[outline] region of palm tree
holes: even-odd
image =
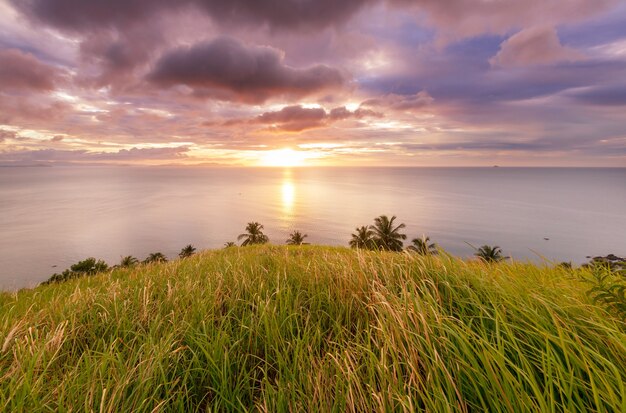
[[[413,245],[410,246],[406,249],[416,252],[421,255],[426,255],[437,254],[437,248],[435,243],[429,243],[430,239],[429,237],[422,236],[422,238],[414,238],[412,241]]]
[[[502,251],[499,246],[494,246],[484,245],[477,249],[477,253],[473,254],[482,260],[487,263],[496,263],[503,260]]]
[[[245,246],[257,244],[264,244],[270,241],[269,240],[268,236],[263,233],[262,230],[264,226],[257,222],[249,222],[246,227],[246,233],[240,234],[237,238],[237,240],[244,240],[241,245]]]
[[[226,242],[224,245],[225,248],[235,247],[236,245],[236,243],[231,241],[232,242]]]
[[[167,257],[166,259],[165,255],[160,252],[155,252],[157,253],[150,253],[148,257],[144,260],[144,263],[156,263],[167,262]]]
[[[190,244],[181,249],[181,250],[179,254],[179,258],[186,258],[191,256],[195,254],[196,250],[197,249]]]
[[[99,272],[103,272],[109,269],[107,263],[102,260],[97,260],[93,256],[88,258],[70,266],[71,272],[76,273],[92,275]]]
[[[132,267],[139,263],[138,259],[134,257],[129,255],[122,258],[119,265],[122,267],[129,268],[127,267]]]
[[[559,267],[566,270],[571,270],[573,269],[573,265],[571,261],[567,262],[562,262],[557,266]]]
[[[304,239],[309,236],[307,234],[303,234],[299,231],[296,230],[290,234],[290,238],[285,241],[289,245],[304,245],[309,244],[304,242]]]
[[[377,247],[383,250],[394,251],[402,251],[403,247],[403,242],[407,237],[406,235],[399,232],[401,229],[405,228],[405,224],[402,223],[394,227],[395,215],[389,218],[385,215],[382,215],[374,219],[375,224],[369,228],[374,231],[374,240]]]
[[[364,249],[373,249],[375,244],[374,243],[374,237],[373,239],[374,232],[366,226],[363,226],[355,228],[356,233],[351,234],[352,238],[349,243],[351,248]]]

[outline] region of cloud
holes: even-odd
[[[593,87],[585,88],[582,90],[577,90],[566,93],[565,95],[583,103],[587,104],[603,106],[626,106],[626,85],[622,84],[617,85]]]
[[[134,147],[130,149],[124,149],[111,153],[88,153],[89,158],[95,160],[165,160],[183,158],[187,157],[186,153],[190,150],[185,146],[181,146],[179,147],[149,148],[138,148]]]
[[[365,5],[375,3],[381,0],[344,0],[339,2],[334,0],[284,0],[280,1],[270,0],[118,0],[96,1],[70,0],[8,0],[13,8],[27,18],[33,28],[39,31],[46,27],[51,27],[60,31],[78,47],[84,66],[80,68],[80,80],[98,88],[110,85],[117,88],[133,86],[132,81],[161,51],[172,45],[190,44],[200,36],[206,37],[222,33],[259,41],[258,34],[267,41],[276,40],[275,30],[304,33],[342,24]],[[39,48],[40,41],[32,46]]]
[[[52,142],[59,142],[63,140],[64,138],[64,136],[60,135],[56,135],[49,140]]]
[[[59,77],[59,73],[57,69],[40,61],[31,54],[15,49],[5,49],[0,51],[0,87],[3,91],[10,90],[14,91],[26,89],[34,91],[48,91],[54,89],[55,85]]]
[[[362,103],[362,106],[371,107],[384,107],[392,110],[401,111],[410,111],[421,110],[430,105],[431,105],[434,100],[426,91],[417,92],[419,93],[406,95],[390,94],[377,98],[369,99]]]
[[[604,156],[623,156],[626,152],[626,137],[600,138],[595,137],[581,141],[569,139],[562,140],[547,138],[537,138],[525,140],[504,140],[496,138],[488,140],[476,140],[439,142],[424,144],[405,143],[398,146],[408,151],[461,151],[467,153],[475,152],[482,153],[513,152],[522,152],[538,154],[547,153],[573,153],[581,150],[598,154]]]
[[[66,103],[51,100],[41,95],[27,96],[3,96],[0,92],[0,124],[20,124],[23,126],[33,126],[45,128],[45,125],[51,121],[63,118],[71,109]]]
[[[145,148],[138,148],[134,147],[130,149],[123,149],[116,152],[96,152],[85,150],[65,150],[49,149],[27,150],[0,152],[0,162],[15,162],[19,163],[38,162],[58,162],[62,163],[69,162],[87,163],[92,162],[117,162],[150,161],[179,160],[187,157],[188,147]]]
[[[495,1],[473,0],[248,0],[119,0],[97,1],[73,0],[11,0],[12,5],[33,20],[66,30],[78,32],[89,32],[95,29],[121,29],[138,25],[163,12],[175,12],[191,8],[210,17],[218,24],[227,27],[237,24],[245,24],[251,26],[266,26],[274,30],[312,30],[342,24],[367,6],[390,4],[403,9],[413,9],[420,15],[425,14],[431,23],[442,30],[465,36],[470,36],[483,33],[503,33],[515,27],[522,27],[538,23],[555,24],[579,20],[598,13],[615,4],[616,0],[503,0]]]
[[[490,140],[488,141],[464,141],[436,143],[422,145],[418,144],[403,144],[402,147],[408,150],[418,150],[449,151],[454,150],[461,151],[549,151],[553,151],[557,149],[553,143],[549,141],[534,140],[527,142],[521,142],[498,140]]]
[[[287,29],[313,29],[326,27],[344,22],[354,14],[366,5],[375,3],[379,0],[283,0],[279,1],[273,0],[198,0],[193,2],[206,11],[219,22],[242,22],[257,25],[267,25],[272,28]]]
[[[266,25],[274,29],[316,29],[342,23],[367,4],[374,4],[379,0],[283,0],[279,1],[271,0],[120,0],[95,1],[73,0],[11,0],[13,5],[34,20],[67,30],[86,32],[95,29],[128,27],[150,18],[161,11],[176,11],[190,7],[205,13],[220,24],[241,23],[259,26]]]
[[[301,97],[332,89],[340,88],[346,83],[346,79],[339,70],[323,65],[318,65],[303,69],[298,69],[285,65],[283,61],[284,56],[281,52],[273,48],[262,46],[247,46],[232,38],[220,37],[210,42],[200,43],[190,47],[182,47],[165,53],[156,63],[148,78],[154,84],[165,87],[183,85],[191,87],[198,96],[205,96],[224,100],[239,101],[249,103],[261,103],[272,97],[284,96],[289,97]]]
[[[329,118],[334,121],[347,119],[352,118],[361,119],[365,117],[371,117],[378,118],[383,117],[383,114],[372,110],[360,107],[353,111],[348,110],[347,108],[342,106],[343,107],[338,107],[331,110],[328,115]]]
[[[8,130],[2,129],[0,129],[0,143],[4,142],[7,139],[13,139],[17,136],[16,132]]]
[[[431,24],[439,29],[448,38],[470,37],[486,33],[495,34],[504,34],[514,28],[527,27],[538,24],[547,25],[554,25],[582,20],[592,15],[599,14],[604,11],[610,6],[616,4],[616,0],[499,0],[495,1],[477,0],[387,0],[391,4],[404,8],[412,8],[419,14],[425,14]]]
[[[438,149],[477,153],[550,151],[542,140],[555,142],[553,150],[572,148],[600,164],[605,153],[592,151],[598,140],[624,136],[623,110],[626,98],[622,80],[626,71],[622,44],[626,9],[623,5],[601,14],[612,1],[570,0],[317,0],[106,0],[0,0],[0,52],[11,48],[15,56],[0,64],[0,71],[11,71],[12,80],[0,77],[0,124],[31,138],[17,141],[4,136],[4,150],[69,149],[85,151],[32,154],[40,158],[57,156],[60,162],[131,162],[162,156],[188,164],[210,156],[226,156],[224,150],[247,151],[317,142],[367,145],[373,162],[385,143],[449,144]],[[177,154],[139,151],[144,147],[186,145],[190,151]],[[389,146],[403,155],[410,153],[409,147]],[[550,64],[581,59],[576,47],[588,57],[568,64]]]
[[[265,112],[254,119],[251,123],[257,123],[271,125],[271,129],[277,131],[296,132],[328,126],[332,123],[342,120],[349,119],[360,119],[366,117],[381,117],[381,114],[368,109],[358,109],[354,111],[350,111],[344,107],[337,107],[328,112],[322,108],[308,108],[297,105],[285,107],[279,111]]]
[[[513,67],[518,66],[539,65],[543,65],[561,62],[571,62],[585,59],[583,54],[571,48],[564,46],[561,44],[556,31],[553,27],[532,27],[534,28],[525,29],[512,36],[501,44],[500,51],[490,60],[491,66]]]
[[[80,44],[80,52],[83,63],[95,66],[95,70],[88,71],[83,75],[84,79],[99,87],[107,85],[120,86],[134,83],[137,76],[134,69],[141,68],[148,64],[165,42],[158,28],[151,25],[144,25],[140,27],[129,29],[124,32],[112,31],[101,31],[88,34]]]
[[[52,119],[62,117],[68,108],[67,104],[54,99],[51,92],[60,86],[67,86],[70,80],[65,71],[41,61],[32,54],[16,49],[0,49],[0,124],[12,125],[16,122],[26,123],[30,126],[38,121],[48,121]]]
[[[626,60],[609,60],[590,57],[585,59],[565,64],[535,65],[508,67],[497,66],[498,70],[489,64],[489,59],[495,55],[502,41],[494,37],[481,37],[451,45],[437,53],[430,49],[422,50],[407,58],[407,69],[398,73],[384,74],[370,80],[365,84],[361,83],[362,90],[366,90],[370,96],[383,95],[389,91],[402,96],[414,94],[421,89],[426,89],[434,99],[432,103],[433,109],[439,111],[443,107],[451,105],[464,104],[464,109],[471,111],[488,106],[492,109],[496,105],[517,101],[521,103],[531,99],[544,98],[562,93],[569,89],[611,84],[624,78],[626,71]],[[512,108],[502,108],[508,112]],[[567,39],[573,39],[571,33]]]
[[[70,0],[10,0],[14,7],[36,22],[42,22],[57,28],[79,32],[87,32],[96,29],[111,28],[135,24],[167,6],[168,0],[149,1],[145,0],[118,0],[96,1]]]
[[[326,111],[322,108],[307,108],[300,106],[288,106],[278,111],[266,112],[258,116],[254,121],[258,123],[272,125],[276,128],[286,131],[301,131],[307,129],[315,128],[323,126],[327,117]]]

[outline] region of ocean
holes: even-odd
[[[397,215],[397,221],[405,223],[408,240],[425,235],[452,254],[471,258],[474,246],[486,244],[500,246],[505,254],[517,260],[584,263],[587,256],[613,254],[626,255],[626,168],[293,168],[239,168],[76,166],[72,167],[0,167],[0,289],[9,290],[33,286],[90,255],[115,265],[123,255],[133,255],[141,259],[158,250],[173,259],[184,245],[192,244],[199,249],[222,248],[225,242],[234,241],[250,221],[260,221],[273,244],[283,244],[292,230],[308,233],[307,241],[318,244],[346,246],[355,227],[370,224],[377,215]]]

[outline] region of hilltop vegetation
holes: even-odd
[[[590,268],[545,267],[514,262],[486,263],[479,260],[468,262],[444,255],[425,255],[311,246],[277,246],[265,245],[200,252],[183,260],[130,266],[0,296],[0,411],[292,411],[510,411],[626,411],[626,331],[622,319],[590,301],[582,278],[593,275]]]

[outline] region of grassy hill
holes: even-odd
[[[22,411],[269,411],[472,411],[626,411],[626,331],[624,323],[590,302],[585,293],[586,288],[570,270],[517,263],[490,265],[447,257],[423,257],[402,253],[363,252],[339,248],[312,246],[290,247],[264,246],[209,251],[166,264],[151,264],[0,295],[0,411]]]

